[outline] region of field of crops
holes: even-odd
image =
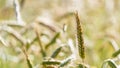
[[[0,68],[120,68],[120,18],[120,1],[118,0],[0,0]]]

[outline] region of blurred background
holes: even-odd
[[[34,29],[38,29],[40,33],[40,37],[42,45],[44,50],[45,46],[46,45],[50,45],[48,49],[45,50],[47,54],[47,56],[50,56],[57,47],[65,45],[69,45],[69,40],[72,40],[74,46],[76,46],[76,26],[74,14],[75,11],[78,11],[81,22],[81,23],[85,45],[85,53],[86,57],[85,62],[87,64],[92,68],[100,68],[104,60],[111,58],[112,58],[112,54],[117,50],[119,49],[120,45],[120,18],[120,0],[18,0],[19,2],[20,12],[19,10],[22,20],[27,25],[23,26],[14,26],[8,25],[10,21],[15,21],[16,19],[16,13],[15,9],[14,0],[0,0],[0,42],[1,40],[0,47],[0,68],[27,68],[27,64],[25,60],[25,56],[21,50],[22,45],[19,39],[17,40],[10,34],[14,34],[13,32],[20,34],[20,39],[24,38],[23,42],[30,42],[36,38],[36,33]],[[40,54],[41,49],[37,40],[28,46],[27,45],[28,49],[27,51],[30,58],[33,64],[36,68],[40,68],[43,59],[41,53]],[[62,50],[56,59],[62,60],[70,56],[71,54],[70,48],[68,46],[64,46]],[[52,44],[49,44],[55,37],[59,32],[60,34],[55,40]],[[40,24],[38,25],[33,24],[36,22]]]

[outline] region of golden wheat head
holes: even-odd
[[[75,12],[76,23],[77,27],[77,40],[79,53],[80,56],[83,60],[85,57],[85,51],[84,42],[83,38],[82,33],[81,23],[78,15],[78,12]]]

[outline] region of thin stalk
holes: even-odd
[[[20,12],[20,6],[18,0],[14,0],[14,4],[16,16],[16,19],[19,24],[23,24],[24,25],[25,24],[22,19]]]
[[[29,68],[33,68],[33,66],[29,58],[28,59],[28,55],[25,48],[23,46],[22,50],[26,58],[27,64]]]
[[[36,29],[35,31],[38,39],[39,41],[39,46],[40,46],[43,57],[47,56],[46,55],[41,42],[40,35],[39,31]]]

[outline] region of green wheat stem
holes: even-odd
[[[29,68],[33,68],[33,66],[29,58],[28,59],[28,55],[25,48],[23,46],[22,50],[26,58],[27,64]]]
[[[82,34],[83,36],[82,29],[80,19],[79,20],[78,12],[76,12],[75,15],[77,28],[77,39],[78,47],[79,55],[82,59],[83,63],[85,58],[85,53],[84,40]]]

